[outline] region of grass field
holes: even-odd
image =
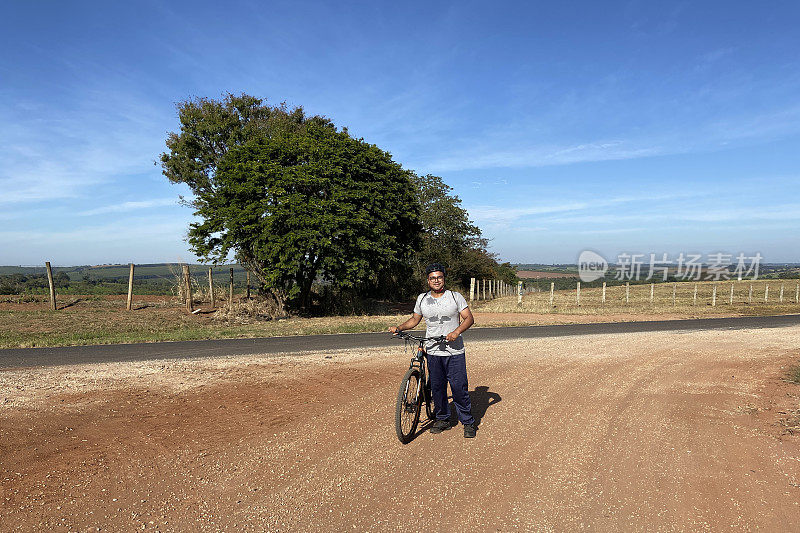
[[[630,285],[627,301],[625,286],[610,286],[606,288],[606,302],[602,302],[602,288],[581,288],[579,303],[576,289],[555,291],[551,307],[549,291],[527,293],[523,297],[522,304],[518,304],[516,296],[500,298],[494,300],[473,302],[473,309],[486,312],[519,313],[595,314],[630,313],[650,315],[678,314],[687,318],[723,314],[756,315],[796,313],[800,311],[798,300],[798,280],[760,280],[756,281],[699,282],[663,283],[653,285],[653,297],[651,301],[651,284]],[[673,284],[675,291],[675,300],[673,305]],[[716,285],[716,301],[713,293]],[[731,301],[731,288],[734,296]],[[695,285],[697,289],[695,300]]]
[[[125,310],[125,296],[62,297],[59,301],[59,311],[49,311],[47,297],[29,295],[24,297],[0,296],[0,348],[34,347],[254,337],[383,331],[405,319],[405,312],[398,314],[259,320],[213,312],[201,303],[200,307],[207,310],[194,315],[187,313],[176,298],[167,296],[142,296],[136,298],[133,312]],[[601,288],[583,289],[579,306],[575,290],[555,291],[553,307],[549,302],[549,292],[528,293],[519,306],[515,295],[484,302],[474,301],[470,307],[481,316],[476,325],[480,327],[547,324],[589,321],[611,321],[781,314],[799,313],[800,305],[796,301],[798,281],[767,281],[718,283],[716,305],[712,305],[713,286],[711,282],[698,283],[696,304],[694,298],[694,283],[677,283],[675,305],[672,304],[672,284],[655,284],[652,304],[650,300],[650,285],[631,286],[627,304],[624,286],[607,287],[606,304],[601,304]],[[731,285],[734,289],[733,305],[729,302]],[[783,302],[779,302],[781,285],[784,289]],[[764,302],[767,285],[769,289],[768,301]],[[749,293],[751,283],[753,287],[752,301]]]

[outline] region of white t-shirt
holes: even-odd
[[[468,307],[466,300],[460,293],[447,290],[438,298],[433,297],[430,292],[419,294],[414,309],[414,313],[422,315],[426,322],[426,337],[436,337],[441,335],[445,336],[455,330],[459,325],[459,313]],[[445,356],[456,355],[465,353],[463,338],[460,334],[457,339],[451,342],[442,342],[428,341],[425,347],[427,354]]]

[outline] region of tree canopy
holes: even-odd
[[[173,183],[186,183],[194,195],[185,202],[194,208],[199,221],[191,224],[187,236],[192,249],[206,262],[224,263],[231,254],[260,280],[262,291],[272,297],[282,312],[306,312],[311,307],[312,285],[318,281],[335,290],[395,298],[416,290],[424,279],[424,264],[435,261],[447,265],[450,279],[465,286],[470,277],[484,278],[497,277],[498,267],[479,228],[470,220],[459,199],[439,176],[420,176],[406,170],[376,146],[350,136],[346,128],[338,129],[327,117],[307,116],[301,107],[270,106],[254,96],[226,94],[221,101],[205,98],[190,99],[178,105],[180,131],[167,134],[167,151],[160,157],[164,175]]]
[[[336,288],[377,289],[380,280],[407,274],[419,236],[418,205],[409,173],[376,146],[354,138],[322,117],[306,117],[301,109],[265,108],[260,101],[238,106],[244,97],[228,97],[225,102],[201,101],[187,102],[181,109],[182,134],[171,134],[168,143],[173,152],[162,156],[165,172],[171,180],[187,183],[194,191],[193,205],[200,220],[189,228],[189,243],[197,254],[209,261],[221,262],[231,253],[257,276],[282,309],[308,311],[313,281],[320,280]]]
[[[420,218],[422,225],[422,244],[417,255],[417,270],[419,278],[424,280],[424,270],[426,263],[437,262],[444,264],[448,269],[448,278],[467,288],[471,277],[480,278],[497,278],[497,273],[495,257],[486,250],[488,242],[483,236],[480,228],[470,220],[468,212],[462,207],[460,198],[452,193],[453,189],[443,182],[443,178],[429,174],[421,176],[413,175],[420,207]]]

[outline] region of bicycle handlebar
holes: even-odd
[[[446,340],[445,336],[441,335],[437,337],[420,337],[406,333],[403,331],[398,331],[392,335],[398,337],[405,339],[409,339],[420,342],[433,341],[437,341],[442,342]]]

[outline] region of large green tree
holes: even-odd
[[[419,234],[418,205],[410,175],[385,152],[336,128],[329,120],[316,116],[308,117],[300,108],[270,107],[255,97],[227,95],[221,102],[208,99],[190,100],[179,105],[181,132],[170,134],[166,142],[170,151],[161,156],[164,173],[171,181],[187,183],[195,196],[189,201],[200,221],[189,226],[189,242],[195,252],[208,261],[223,262],[231,253],[260,279],[264,290],[273,297],[280,308],[289,311],[306,311],[310,308],[312,284],[318,279],[338,289],[374,290],[383,280],[399,278],[410,263]]]

